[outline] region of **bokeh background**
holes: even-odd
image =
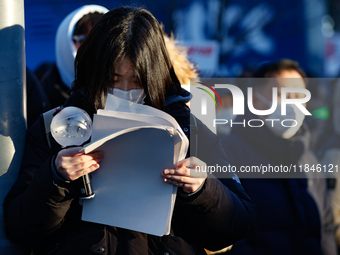
[[[340,11],[340,0],[192,0],[160,0],[156,1],[146,0],[142,1],[88,0],[25,0],[26,50],[26,56],[27,66],[34,71],[42,62],[54,62],[55,33],[59,24],[66,15],[75,9],[86,4],[99,4],[110,9],[122,5],[130,5],[143,6],[150,10],[160,22],[164,24],[165,31],[169,33],[173,32],[176,38],[180,40],[189,47],[189,55],[202,71],[202,75],[210,77],[246,76],[261,62],[285,57],[298,61],[310,77],[337,77],[340,72],[340,49],[340,16],[336,14]]]

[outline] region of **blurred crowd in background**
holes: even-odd
[[[340,74],[340,24],[339,18],[340,0],[314,0],[304,1],[287,0],[283,1],[269,0],[264,1],[260,0],[210,0],[158,1],[127,1],[99,0],[94,2],[109,9],[126,4],[142,5],[149,9],[164,26],[164,30],[168,35],[173,34],[175,39],[187,48],[187,56],[200,72],[200,77],[250,77],[259,63],[287,58],[298,62],[309,77],[337,78]],[[41,76],[41,68],[56,62],[56,32],[60,23],[69,13],[82,6],[93,2],[83,0],[57,1],[25,0],[26,54],[27,67]],[[313,94],[312,102],[307,106],[312,110],[321,109],[324,118],[329,118],[326,111],[331,109],[330,103],[333,92],[334,82],[328,81],[309,89]]]
[[[204,0],[190,1],[160,1],[154,4],[147,0],[143,3],[159,20],[164,26],[164,36],[176,72],[182,85],[188,85],[191,78],[201,77],[266,78],[307,78],[300,84],[311,92],[312,97],[306,107],[313,115],[305,118],[299,127],[289,135],[287,130],[265,133],[270,129],[249,130],[218,125],[217,133],[232,165],[247,165],[269,163],[274,165],[287,164],[329,164],[340,165],[340,86],[339,78],[340,72],[340,1],[311,0],[307,1],[285,0],[250,1],[240,0]],[[238,243],[227,253],[234,254],[280,254],[282,246],[299,247],[292,244],[298,240],[306,242],[296,254],[302,254],[308,245],[312,254],[339,254],[340,238],[340,172],[336,175],[329,174],[324,178],[314,179],[310,176],[296,180],[243,180],[242,184],[258,208],[258,218],[251,231],[250,237]],[[96,1],[100,6],[83,6],[90,1],[51,1],[25,0],[28,103],[28,126],[32,125],[40,114],[54,107],[60,106],[68,98],[74,75],[73,64],[76,51],[97,21],[107,10],[123,4],[130,4],[134,1]],[[231,93],[225,93],[220,95],[224,106],[217,106],[217,118],[226,119],[238,119],[232,113],[233,99]],[[254,101],[258,109],[268,109],[271,98],[258,96]],[[266,85],[256,90],[259,95],[270,95],[272,87]],[[321,239],[319,247],[313,240]],[[294,85],[279,85],[285,87]]]

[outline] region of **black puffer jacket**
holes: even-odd
[[[11,239],[26,246],[33,247],[35,254],[43,254],[54,249],[54,254],[184,254],[205,254],[204,248],[211,250],[217,250],[227,246],[246,236],[248,230],[254,216],[254,206],[240,184],[230,179],[219,180],[210,176],[206,181],[202,189],[194,195],[189,197],[177,196],[172,222],[172,230],[170,235],[161,237],[153,236],[120,228],[81,221],[81,213],[82,209],[76,194],[78,193],[73,183],[67,184],[54,180],[51,171],[51,158],[61,149],[56,143],[52,143],[52,149],[48,147],[42,121],[40,120],[28,131],[26,148],[21,171],[18,179],[7,196],[4,205],[7,231]],[[228,164],[225,154],[216,136],[198,120],[199,143],[208,149],[200,152],[197,157],[209,164]],[[177,101],[167,107],[166,111],[175,118],[189,136],[190,114],[184,102]],[[87,110],[91,117],[93,113],[84,102],[80,93],[74,92],[66,103],[66,106],[76,106]]]

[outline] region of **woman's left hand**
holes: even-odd
[[[201,169],[205,169],[206,163],[202,161],[195,157],[191,157],[181,160],[175,167],[175,169],[165,169],[161,174],[165,182],[182,188],[185,193],[191,193],[196,191],[204,182],[207,177],[207,173],[199,170]]]

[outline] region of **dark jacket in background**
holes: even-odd
[[[36,76],[35,75],[30,69],[26,68],[26,84],[27,92],[26,90],[27,102],[27,127],[29,128],[39,117],[39,115],[51,109],[50,104],[45,92]]]
[[[70,95],[70,89],[65,85],[61,79],[58,69],[55,63],[47,63],[35,71],[39,74],[39,75],[42,87],[43,87],[51,106],[51,108],[54,108],[63,105]]]
[[[336,232],[335,237],[337,242],[338,250],[338,254],[340,254],[340,190],[340,174],[338,170],[340,163],[340,137],[339,130],[336,129],[340,127],[336,123],[337,119],[333,118],[335,120],[327,122],[325,126],[322,134],[317,144],[316,150],[316,154],[320,161],[324,165],[330,165],[330,164],[334,166],[333,172],[329,172],[327,175],[327,181],[329,194],[333,210],[334,221],[336,228]]]
[[[40,120],[29,130],[24,158],[19,178],[7,196],[4,203],[6,227],[10,238],[19,243],[34,248],[36,254],[42,254],[56,248],[55,254],[155,254],[205,254],[204,248],[211,250],[218,250],[231,244],[245,237],[248,231],[254,216],[254,206],[240,184],[231,179],[222,180],[223,184],[217,179],[210,176],[206,181],[202,189],[194,195],[187,197],[178,194],[174,210],[170,235],[161,237],[154,236],[115,227],[81,221],[81,208],[77,196],[78,192],[73,183],[68,184],[55,181],[51,172],[51,158],[62,148],[53,141],[51,150],[47,144],[43,123]],[[199,139],[209,152],[199,158],[208,164],[217,163],[221,165],[227,165],[226,157],[217,137],[198,120]],[[190,113],[184,102],[176,101],[166,107],[166,111],[176,119],[188,136],[190,132]],[[84,109],[92,116],[94,112],[84,101],[79,92],[74,92],[66,103],[66,106],[76,106]]]
[[[329,202],[326,195],[326,184],[324,179],[314,179],[306,178],[242,179],[242,184],[258,209],[251,232],[247,238],[236,243],[229,254],[287,255],[314,254],[336,254],[334,236],[333,219]],[[308,148],[310,139],[308,128],[304,124],[293,138],[286,140],[275,135],[265,126],[257,128],[239,125],[234,125],[230,136],[220,139],[231,165],[235,165],[239,171],[241,166],[278,166],[283,165],[288,166],[293,165],[297,166],[307,164],[311,165],[319,164],[314,155]],[[240,116],[234,122],[259,118],[249,112],[244,116]]]

